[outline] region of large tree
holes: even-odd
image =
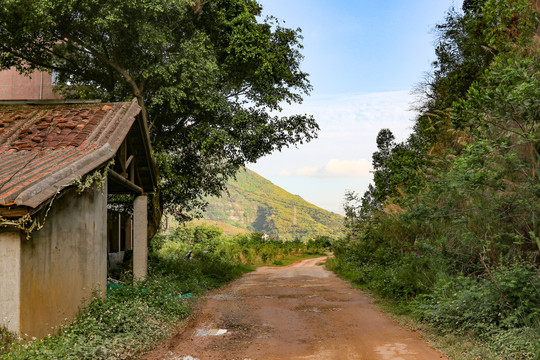
[[[314,138],[319,127],[311,116],[297,115],[286,117],[273,116],[283,102],[298,102],[312,90],[306,75],[300,68],[301,56],[300,30],[285,28],[273,17],[261,18],[262,7],[254,0],[90,0],[3,0],[0,4],[0,70],[15,66],[23,73],[38,69],[53,71],[58,74],[59,84],[65,85],[65,95],[80,98],[98,98],[108,101],[122,101],[137,98],[149,127],[155,154],[158,160],[162,181],[159,195],[154,202],[154,227],[164,207],[181,217],[186,211],[203,205],[202,196],[206,194],[219,194],[227,180],[241,166],[273,151]]]

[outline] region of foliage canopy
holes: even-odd
[[[363,196],[348,192],[346,209],[348,230],[347,239],[335,247],[334,269],[356,282],[368,286],[382,296],[402,301],[413,314],[437,327],[442,332],[477,335],[496,355],[488,358],[536,359],[540,354],[540,344],[537,339],[540,309],[540,205],[540,52],[539,3],[531,0],[468,0],[463,2],[463,11],[451,10],[443,23],[437,26],[436,56],[432,74],[423,85],[419,111],[411,136],[404,143],[395,143],[390,129],[381,130],[377,139],[378,151],[373,154],[374,182]],[[478,358],[475,353],[463,358]]]
[[[303,115],[285,117],[271,116],[272,111],[280,110],[280,102],[299,102],[311,89],[306,73],[301,71],[301,30],[283,27],[276,18],[261,19],[262,7],[254,0],[215,0],[203,2],[199,0],[35,0],[4,0],[0,5],[0,70],[14,66],[22,72],[30,73],[34,68],[55,72],[64,96],[75,98],[98,98],[108,101],[124,101],[136,97],[143,108],[143,115],[148,124],[162,179],[158,210],[164,205],[180,216],[187,210],[204,204],[203,194],[219,194],[226,180],[242,165],[283,147],[314,139],[318,127],[312,116]]]

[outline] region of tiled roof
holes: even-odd
[[[131,103],[39,105],[0,105],[0,204],[5,206],[14,205],[35,208],[51,197],[62,187],[69,184],[76,178],[84,175],[99,167],[113,157],[131,128],[140,109],[137,103],[134,99]]]

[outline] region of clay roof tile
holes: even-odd
[[[70,184],[74,178],[81,176],[100,166],[113,157],[127,134],[141,109],[134,100],[127,103],[96,104],[28,105],[0,105],[0,206],[10,203],[35,208],[55,194],[59,186]]]

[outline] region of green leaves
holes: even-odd
[[[269,112],[280,109],[280,104],[298,102],[312,90],[306,74],[300,70],[300,30],[284,28],[273,18],[260,20],[261,6],[254,0],[214,0],[202,3],[185,0],[35,0],[5,0],[0,6],[0,69],[16,65],[20,71],[41,68],[57,72],[63,95],[78,98],[99,98],[105,101],[125,101],[137,97],[150,128],[153,146],[158,156],[163,184],[162,199],[169,208],[188,210],[202,204],[202,195],[221,191],[225,179],[231,176],[238,167],[276,150],[315,138],[318,127],[312,116],[273,117]]]
[[[538,19],[534,7],[533,2],[525,0],[513,0],[510,7],[505,0],[488,0],[484,6],[482,14],[485,23],[491,25],[483,29],[483,33],[490,47],[499,52],[510,53],[524,50],[522,48],[530,45],[535,32]]]
[[[187,261],[182,260],[185,253],[179,258],[174,258],[152,254],[148,279],[138,284],[110,284],[106,297],[95,297],[87,306],[83,307],[77,317],[73,322],[58,329],[58,334],[31,341],[18,341],[13,339],[14,343],[8,351],[0,346],[0,358],[5,359],[74,359],[133,359],[153,348],[172,333],[177,326],[179,321],[187,318],[191,311],[190,305],[182,295],[203,293],[209,289],[215,288],[241,276],[246,271],[245,267],[219,257],[200,254],[200,258]],[[1,331],[0,336],[5,336]]]
[[[540,55],[532,37],[539,22],[530,1],[468,0],[464,2],[465,13],[450,12],[445,22],[437,28],[440,34],[433,77],[427,85],[426,98],[419,108],[413,135],[403,144],[394,144],[390,131],[384,128],[377,139],[379,151],[374,154],[374,182],[360,202],[355,194],[348,196],[349,241],[335,251],[336,270],[355,281],[377,291],[382,296],[402,300],[416,298],[412,305],[419,316],[441,330],[456,333],[474,334],[496,352],[495,359],[517,358],[532,359],[537,357],[538,342],[534,340],[539,328],[538,256],[540,247],[538,219],[540,215]]]

